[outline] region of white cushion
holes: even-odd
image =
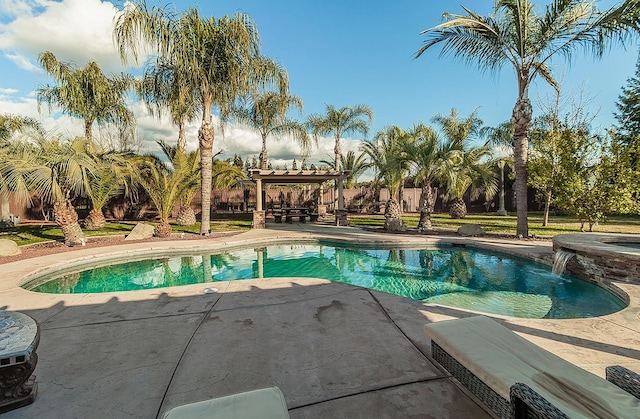
[[[232,419],[289,419],[288,411],[284,396],[278,387],[266,388],[193,403],[175,407],[165,412],[161,418],[166,419],[213,419],[217,418]]]
[[[570,417],[635,417],[640,411],[640,400],[611,383],[541,348],[487,317],[478,316],[470,318],[451,320],[427,324],[425,330],[429,337],[466,368],[506,400],[510,399],[509,391],[511,386],[517,382],[526,384],[544,397],[551,403]]]

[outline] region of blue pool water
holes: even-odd
[[[626,305],[618,297],[603,288],[570,276],[553,274],[548,266],[512,256],[464,247],[445,247],[434,249],[377,249],[323,243],[272,245],[260,249],[248,248],[210,255],[197,255],[145,260],[95,268],[40,280],[26,287],[36,292],[57,293],[88,293],[136,290],[220,281],[277,277],[305,277],[322,278],[394,294],[426,302],[490,313],[529,318],[576,318],[600,316],[621,310]]]

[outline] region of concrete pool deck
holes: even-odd
[[[109,255],[119,259],[166,251],[211,251],[228,246],[261,245],[273,240],[315,238],[411,244],[436,244],[439,240],[488,248],[551,262],[551,242],[477,238],[465,238],[374,233],[352,228],[310,224],[268,224],[267,228],[218,239],[139,243],[103,248],[86,249],[0,265],[0,308],[29,314],[41,324],[41,336],[36,373],[39,388],[35,404],[4,414],[2,418],[154,418],[173,406],[273,385],[283,390],[291,418],[344,417],[490,417],[481,407],[429,358],[429,341],[422,329],[425,323],[474,315],[468,311],[435,305],[331,281],[295,278],[245,280],[120,293],[52,295],[29,292],[19,287],[28,274],[54,266],[64,267],[79,259],[89,263]],[[618,364],[640,373],[640,285],[616,284],[630,296],[630,306],[620,312],[597,318],[564,320],[522,319],[491,315],[521,336],[585,369],[603,377],[605,366]]]

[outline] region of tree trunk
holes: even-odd
[[[262,135],[262,150],[259,157],[260,157],[260,169],[262,170],[266,170],[267,168],[268,155],[267,151],[266,140],[266,135]]]
[[[163,238],[168,237],[170,236],[172,232],[172,228],[167,219],[164,220],[160,220],[162,221],[154,228],[154,235],[157,237]]]
[[[196,221],[195,213],[189,204],[183,204],[180,208],[177,215],[176,220],[176,224],[183,226],[191,226],[196,224],[197,220]]]
[[[546,226],[548,225],[550,206],[552,195],[552,191],[548,189],[546,193],[545,206],[543,220],[542,226]]]
[[[334,148],[335,158],[335,170],[337,171],[341,170],[341,145],[339,136],[337,136],[336,139]]]
[[[87,142],[88,143],[92,141],[92,121],[85,119],[84,124],[85,122],[85,138]]]
[[[179,134],[177,143],[177,147],[182,153],[186,153],[187,140],[186,139],[185,126],[183,121],[181,121],[178,125],[179,130]]]
[[[399,208],[401,212],[401,215],[404,211],[404,176],[401,180],[399,189],[398,190],[398,200]]]
[[[385,220],[384,229],[387,231],[406,231],[408,227],[404,223],[401,218],[401,212],[398,204],[396,200],[392,198],[387,201],[385,212]]]
[[[214,136],[214,128],[210,120],[205,120],[200,128],[198,132],[201,158],[201,220],[200,235],[208,235],[210,232],[210,213],[211,199],[212,177],[212,152]]]
[[[99,209],[92,209],[87,217],[84,222],[84,225],[87,230],[99,230],[103,228],[106,224],[106,220],[101,210]]]
[[[64,236],[65,244],[69,246],[82,245],[86,245],[86,238],[78,222],[78,215],[73,206],[69,200],[54,202],[53,210],[55,221],[61,228]]]
[[[515,189],[517,200],[517,235],[523,237],[528,237],[528,219],[527,196],[527,183],[528,137],[531,123],[532,109],[529,99],[524,95],[520,95],[513,110],[511,122],[514,128],[514,151],[516,178],[515,181]]]
[[[417,226],[419,230],[431,230],[432,226],[430,216],[434,209],[435,203],[435,195],[432,188],[430,183],[423,186],[421,192],[419,200],[419,204],[420,218]]]

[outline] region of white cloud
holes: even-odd
[[[4,53],[5,57],[15,64],[19,68],[35,73],[42,72],[42,69],[36,65],[25,56],[18,53],[12,52],[14,53]]]
[[[11,88],[0,88],[0,96],[12,95],[18,92],[19,90]]]
[[[36,61],[39,53],[49,50],[60,60],[73,62],[82,67],[90,60],[96,60],[106,72],[119,71],[122,67],[118,53],[112,41],[113,19],[118,10],[111,2],[96,0],[78,0],[46,1],[10,1],[9,7],[17,17],[9,23],[0,26],[0,49],[4,50],[6,55],[15,57],[23,63]],[[32,65],[31,70],[38,66]]]

